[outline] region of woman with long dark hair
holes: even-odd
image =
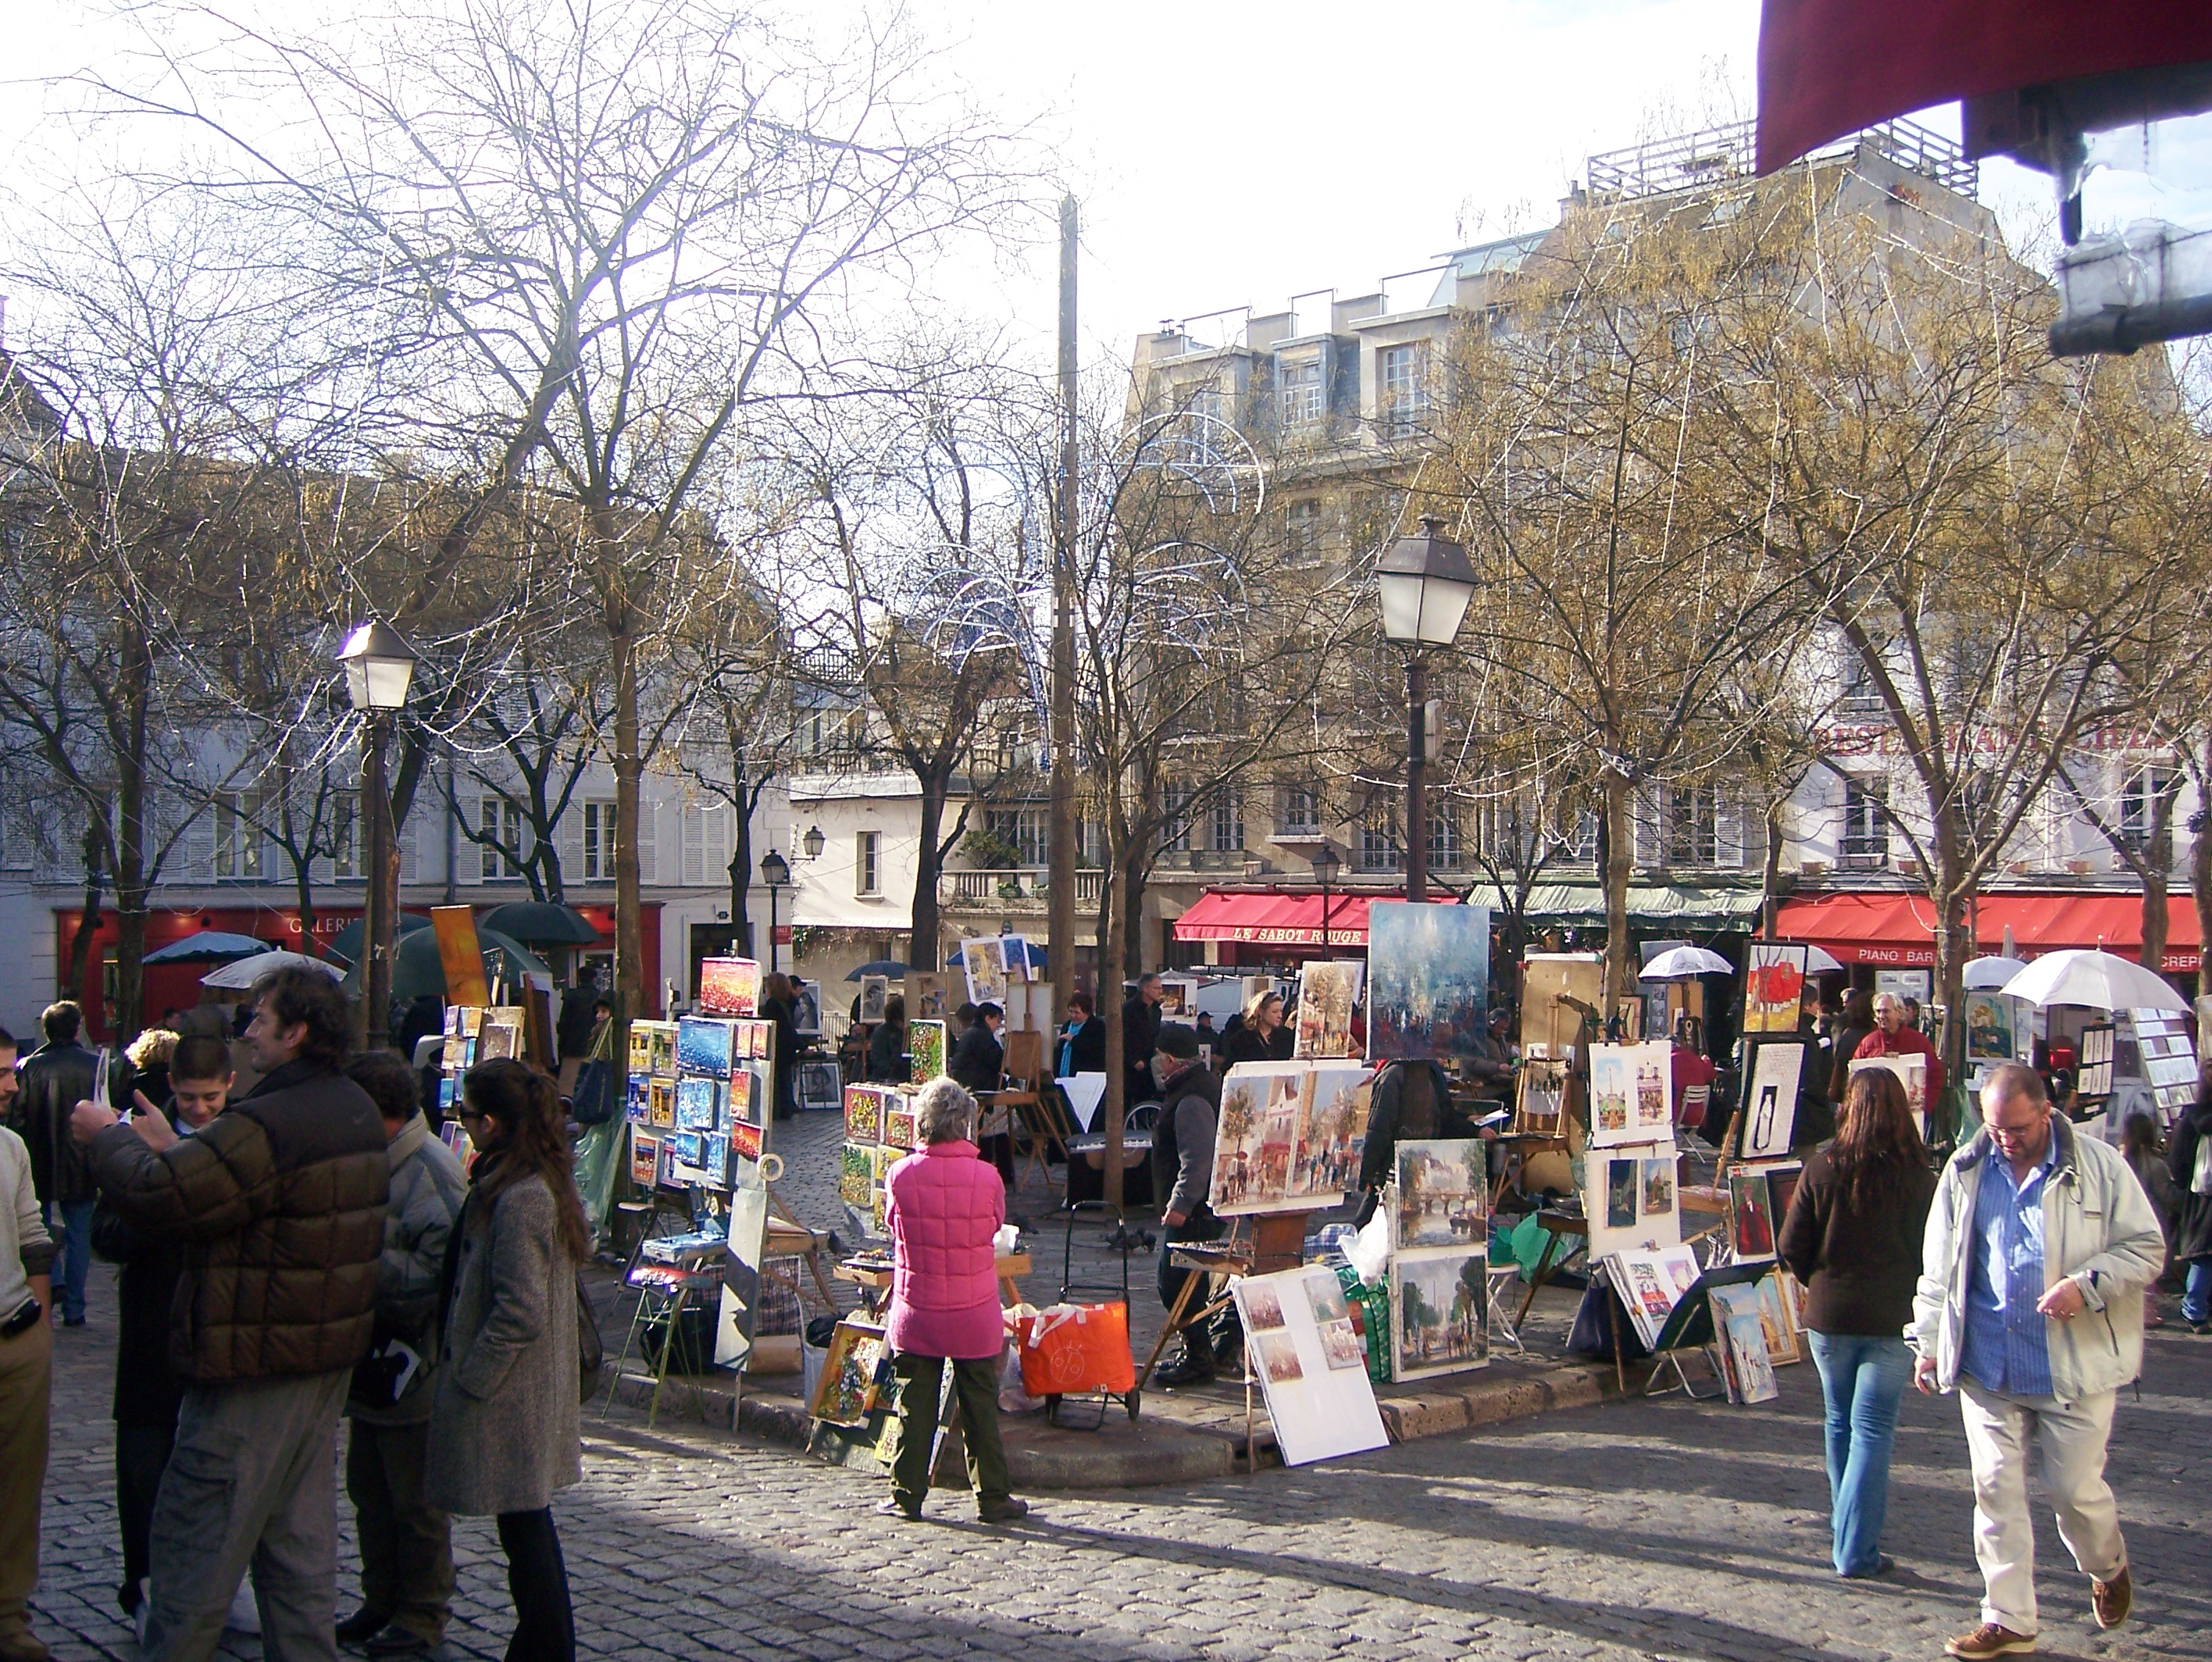
[[[1911,1357],[1902,1335],[1911,1316],[1926,1220],[1936,1182],[1901,1082],[1887,1070],[1869,1069],[1850,1079],[1834,1142],[1808,1158],[1778,1242],[1778,1258],[1808,1289],[1807,1327],[1826,1404],[1825,1441],[1832,1495],[1832,1559],[1838,1574],[1855,1579],[1879,1574],[1891,1562],[1880,1552],[1893,1441],[1902,1392],[1911,1374]]]
[[[1850,1064],[1861,1043],[1876,1029],[1872,992],[1866,989],[1853,989],[1845,994],[1840,1022],[1834,1035],[1831,1055],[1828,1100],[1840,1103],[1850,1084]]]
[[[763,978],[759,1017],[775,1023],[773,1079],[775,1120],[782,1121],[794,1118],[796,1112],[795,1078],[798,1063],[797,992],[790,979],[780,971],[770,971]]]
[[[554,1082],[515,1060],[480,1063],[463,1077],[460,1118],[478,1152],[447,1259],[444,1353],[435,1386],[425,1489],[429,1503],[450,1513],[496,1518],[518,1622],[506,1653],[508,1662],[574,1662],[574,1627],[564,1562],[550,1507],[552,1492],[580,1478],[577,1269],[589,1254],[589,1233],[574,1181],[566,1124]]]

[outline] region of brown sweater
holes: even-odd
[[[1937,1186],[1934,1173],[1916,1168],[1875,1207],[1864,1214],[1854,1210],[1837,1178],[1830,1149],[1808,1156],[1777,1245],[1780,1259],[1808,1290],[1806,1325],[1814,1331],[1840,1335],[1901,1337],[1912,1316],[1914,1292],[1921,1268],[1925,1221]]]

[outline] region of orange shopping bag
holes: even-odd
[[[1018,1342],[1024,1389],[1036,1397],[1074,1395],[1092,1391],[1127,1393],[1134,1388],[1135,1372],[1129,1343],[1127,1306],[1118,1302],[1091,1305],[1059,1304],[1018,1322]]]

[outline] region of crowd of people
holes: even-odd
[[[97,1101],[100,1058],[80,1043],[81,1012],[65,1001],[43,1013],[44,1044],[17,1067],[13,1039],[0,1040],[0,1662],[40,1662],[48,1653],[28,1616],[39,1558],[54,1325],[84,1325],[90,1255],[116,1263],[115,1488],[124,1577],[116,1596],[150,1659],[204,1659],[232,1624],[258,1631],[270,1656],[335,1658],[341,1642],[386,1659],[428,1654],[443,1640],[455,1590],[451,1518],[495,1517],[518,1619],[510,1658],[571,1659],[575,1638],[551,1495],[580,1476],[578,1269],[588,1256],[588,1231],[574,1180],[568,1118],[552,1078],[510,1058],[480,1063],[464,1076],[458,1115],[476,1156],[468,1170],[423,1119],[418,1074],[394,1052],[352,1052],[343,994],[324,974],[279,969],[253,987],[241,1041],[254,1080],[242,1090],[231,1044],[211,1033],[180,1034]],[[351,1422],[344,1475],[362,1566],[357,1607],[339,1617],[336,1437],[341,1416]]]

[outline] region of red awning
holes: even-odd
[[[2212,9],[2174,0],[1764,0],[1758,54],[1758,167],[1769,173],[1834,139],[1899,116],[1941,104],[2081,76],[2196,62],[2212,58]]]
[[[1778,928],[1783,938],[1817,943],[1845,963],[1903,966],[1933,965],[1935,908],[1924,896],[1898,894],[1840,894],[1786,901],[1779,910]],[[2138,957],[2142,946],[2142,901],[2137,895],[2001,894],[1982,897],[1977,913],[1977,937],[1983,953],[1997,953],[2008,927],[2019,955],[2027,958],[2068,948],[2100,948],[2128,958]],[[2199,937],[2193,900],[2185,895],[2168,897],[2168,937],[2162,968],[2169,972],[2195,972],[2199,967]]]
[[[1174,933],[1178,941],[1229,941],[1299,947],[1322,947],[1322,897],[1317,894],[1207,891],[1175,922]],[[1370,896],[1334,893],[1329,898],[1327,944],[1331,947],[1366,947]],[[1431,903],[1456,903],[1446,899]]]

